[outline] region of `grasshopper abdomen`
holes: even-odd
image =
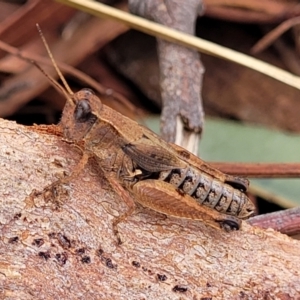
[[[160,172],[158,179],[166,182],[177,188],[197,201],[197,203],[201,204],[216,210],[222,213],[232,215],[242,219],[249,217],[253,212],[246,207],[250,202],[246,195],[241,191],[203,172],[199,172],[196,168],[190,166],[183,169],[174,169]]]

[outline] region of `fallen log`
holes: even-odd
[[[1,232],[0,245],[0,299],[7,299],[200,299],[300,299],[300,242],[270,229],[260,229],[243,222],[241,230],[229,233],[211,228],[200,222],[169,217],[139,206],[135,214],[119,225],[119,231],[124,244],[118,245],[112,230],[112,220],[126,210],[126,206],[110,187],[92,159],[86,167],[71,184],[63,186],[58,201],[53,201],[43,194],[29,197],[34,189],[42,191],[44,187],[71,172],[81,155],[77,148],[63,141],[59,135],[59,130],[54,126],[40,126],[26,127],[0,118],[0,228]]]

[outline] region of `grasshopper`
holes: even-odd
[[[68,140],[75,143],[84,142],[83,152],[88,156],[93,156],[113,187],[129,206],[129,210],[114,221],[115,234],[117,224],[133,213],[135,206],[135,202],[161,213],[176,217],[201,220],[214,227],[223,228],[227,231],[240,228],[241,220],[249,218],[254,212],[254,206],[245,194],[248,184],[248,180],[224,174],[210,166],[186,150],[176,145],[166,142],[150,130],[101,103],[100,99],[89,89],[83,89],[72,96],[65,106],[60,123],[64,137]]]
[[[65,81],[54,60],[44,37],[41,35],[45,45],[55,67],[66,87],[67,92],[60,86],[67,98],[59,125],[62,130],[64,139],[76,144],[82,149],[83,157],[72,175],[56,183],[68,182],[82,169],[90,157],[94,157],[111,185],[128,206],[128,210],[113,221],[113,229],[120,243],[117,225],[131,215],[135,211],[136,202],[155,211],[175,217],[199,220],[213,227],[228,231],[241,228],[241,220],[249,218],[254,212],[255,207],[245,193],[249,184],[248,180],[225,174],[213,168],[197,157],[179,146],[166,142],[152,131],[103,104],[99,98],[89,89],[85,89],[73,94]]]

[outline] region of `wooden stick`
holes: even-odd
[[[231,174],[232,175],[236,175],[245,176],[253,178],[300,178],[300,163],[258,163],[228,162],[210,162],[209,164],[225,173]]]
[[[229,233],[207,227],[201,222],[173,218],[139,207],[137,212],[117,227],[124,243],[118,247],[113,234],[112,220],[124,211],[125,205],[91,161],[72,183],[62,187],[59,206],[50,199],[46,200],[42,195],[31,199],[27,197],[33,189],[41,189],[65,173],[69,174],[80,159],[80,154],[58,137],[37,131],[38,126],[29,128],[0,118],[0,148],[1,158],[0,187],[0,219],[0,253],[0,282],[2,299],[78,299],[79,295],[84,295],[84,299],[180,299],[272,299],[298,299],[300,292],[299,274],[300,258],[300,242],[272,230],[259,229],[244,222],[241,230]]]
[[[285,234],[291,235],[295,235],[300,233],[300,207],[295,207],[297,208],[293,208],[281,211],[256,216],[248,220],[248,223],[254,226],[257,226],[261,228],[271,228]]]

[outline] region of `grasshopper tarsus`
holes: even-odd
[[[135,207],[130,207],[125,213],[114,219],[112,224],[113,228],[113,232],[117,239],[117,244],[120,245],[123,243],[121,238],[120,235],[118,228],[119,223],[126,221],[127,218],[131,216],[134,212],[135,211]]]
[[[40,196],[42,196],[45,203],[47,203],[51,202],[55,204],[55,209],[57,208],[59,201],[56,200],[55,194],[59,194],[55,191],[55,187],[57,183],[57,181],[55,181],[55,182],[43,188],[43,190],[41,191],[34,189],[31,192],[26,198],[25,201],[27,207],[33,207],[35,204],[35,199]]]
[[[62,200],[62,196],[68,197],[68,193],[63,187],[64,182],[63,179],[59,179],[57,180],[51,184],[45,187],[44,187],[42,191],[35,192],[35,194],[31,196],[33,198],[37,197],[41,195],[43,196],[45,203],[50,203],[54,204],[56,210],[57,209],[58,209],[64,201]]]
[[[239,230],[241,225],[241,220],[234,218],[234,221],[232,218],[231,220],[225,219],[221,221],[217,221],[220,225],[220,229],[221,227],[224,231],[229,232],[237,230]]]
[[[115,225],[115,223],[113,220],[113,233],[116,238],[117,242],[117,244],[119,247],[122,243],[123,245],[123,242],[120,236],[120,234],[118,230],[117,226],[119,222],[118,221]]]

